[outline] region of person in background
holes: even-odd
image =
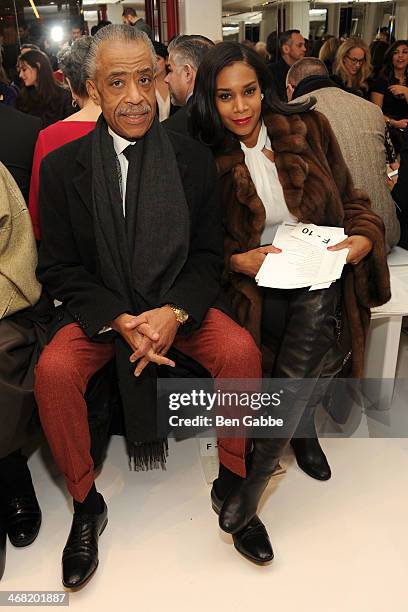
[[[266,42],[266,46],[268,53],[270,57],[270,63],[275,63],[278,59],[279,52],[278,43],[278,38],[277,33],[278,32],[274,31],[267,36]]]
[[[364,41],[358,38],[349,38],[340,45],[337,51],[333,66],[333,73],[330,78],[344,90],[348,92],[365,98],[369,98],[369,79],[372,72],[371,59],[369,48]]]
[[[3,30],[3,44],[2,49],[3,53],[3,63],[6,73],[11,81],[16,82],[18,75],[16,69],[17,58],[20,52],[17,37],[17,31],[13,25],[6,25]]]
[[[332,36],[326,40],[321,47],[318,56],[319,60],[324,63],[330,75],[332,73],[332,69],[337,50],[340,44],[340,40]]]
[[[91,33],[90,31],[91,36],[93,36],[101,29],[111,24],[111,22],[107,20],[100,20],[97,25],[94,25],[91,29]]]
[[[20,46],[26,43],[30,43],[30,32],[28,27],[26,23],[19,20],[19,24],[18,28],[19,32]]]
[[[23,82],[23,86],[16,101],[16,108],[21,111],[41,118],[43,128],[69,116],[73,112],[72,103],[72,99],[69,91],[57,83],[53,76],[52,69],[48,57],[41,51],[29,50],[19,57],[18,62],[19,76]]]
[[[355,187],[367,193],[370,199],[372,208],[384,221],[388,251],[399,242],[400,230],[394,203],[390,195],[387,185],[385,140],[385,124],[380,110],[370,102],[346,92],[337,86],[330,80],[328,71],[322,62],[316,58],[304,58],[291,67],[287,76],[288,99],[301,103],[306,102],[310,96],[317,101],[314,109],[324,114],[327,118],[338,142]]]
[[[311,56],[316,57],[318,57],[321,49],[324,43],[331,38],[334,38],[334,36],[330,34],[326,34],[320,38],[315,39],[313,43],[313,46]]]
[[[390,188],[392,189],[392,196],[395,202],[397,209],[397,213],[401,228],[401,236],[399,244],[401,246],[405,249],[408,249],[408,126],[404,131],[404,135],[400,152],[400,165],[397,179],[389,181]]]
[[[35,144],[41,127],[41,120],[37,117],[25,114],[7,105],[0,104],[0,160],[12,175],[24,197],[26,203],[28,203],[30,180],[33,158]]]
[[[43,49],[44,33],[44,29],[42,24],[36,20],[30,23],[30,38],[29,42],[34,44]]]
[[[0,543],[0,577],[5,564],[5,548],[4,529],[14,547],[24,547],[30,545],[37,537],[41,524],[42,517],[27,462],[27,456],[21,451],[35,429],[33,419],[36,408],[34,396],[34,370],[40,351],[46,340],[45,327],[49,317],[49,304],[36,277],[37,252],[30,219],[23,197],[14,180],[4,165],[0,163],[0,215],[2,227],[2,237],[0,241],[0,453],[0,520],[3,520],[3,537]]]
[[[390,35],[388,27],[384,26],[379,29],[379,30],[376,36],[376,40],[387,43],[389,46],[390,42]]]
[[[377,78],[384,65],[385,56],[389,48],[389,43],[382,40],[375,40],[370,44],[370,48],[371,60],[373,68],[373,79]]]
[[[255,51],[267,62],[271,61],[271,57],[268,52],[266,43],[260,41],[255,44]]]
[[[83,32],[81,27],[78,25],[74,25],[71,30],[71,44],[72,44],[82,36],[83,36]]]
[[[397,153],[401,147],[403,130],[407,127],[408,123],[408,40],[399,40],[394,43],[387,52],[384,61],[384,65],[377,80],[374,83],[371,89],[371,101],[378,105],[382,110],[386,122],[390,130],[392,140]]]
[[[305,56],[308,57],[313,56],[313,52],[315,44],[315,42],[312,35],[309,35],[309,37],[304,39],[305,49],[306,47]]]
[[[143,18],[137,16],[135,9],[131,7],[124,7],[122,17],[123,24],[128,25],[135,27],[144,32],[145,32],[152,41],[154,40],[153,32],[151,28],[145,21]]]
[[[194,88],[197,71],[202,60],[214,44],[210,39],[200,35],[180,35],[172,40],[168,47],[169,56],[168,63],[168,73],[165,80],[169,88],[172,105],[183,107],[172,115],[165,123],[165,127],[179,133],[189,135],[189,127],[188,123],[189,109]]]
[[[279,37],[279,46],[280,56],[278,60],[274,63],[269,64],[269,69],[272,75],[272,86],[279,99],[283,101],[287,101],[286,94],[286,78],[289,68],[297,61],[305,56],[306,51],[305,40],[299,30],[293,29],[283,32]]]
[[[70,46],[61,50],[59,56],[60,68],[70,89],[75,107],[79,110],[65,119],[57,122],[41,131],[35,147],[29,197],[29,210],[33,225],[35,237],[38,241],[41,239],[39,213],[40,166],[44,157],[53,150],[71,141],[81,137],[93,130],[101,110],[88,95],[86,84],[86,78],[84,70],[84,65],[92,40],[92,36],[82,36]]]
[[[20,55],[28,51],[34,50],[37,51],[41,51],[40,47],[38,45],[31,43],[24,43],[26,44],[22,44],[20,48]]]
[[[15,85],[11,84],[8,78],[2,63],[2,58],[0,54],[0,103],[10,106],[15,106],[16,99],[18,94],[18,89]]]
[[[168,54],[167,47],[163,44],[155,40],[153,43],[156,54],[157,63],[156,66],[156,97],[160,123],[170,116],[172,108],[175,110],[171,104],[169,88],[165,80],[167,73],[167,64]]]

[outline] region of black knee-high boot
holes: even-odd
[[[320,445],[317,434],[315,424],[315,407],[311,408],[307,408],[291,441],[291,445],[294,452],[298,466],[308,475],[323,482],[331,478],[331,470],[326,457]]]

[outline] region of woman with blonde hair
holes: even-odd
[[[365,42],[358,38],[349,38],[341,44],[337,51],[333,66],[333,74],[332,79],[344,90],[359,96],[367,98],[369,93],[369,79],[372,72],[371,57],[369,49]]]
[[[256,43],[255,47],[255,51],[266,61],[271,61],[271,57],[268,51],[266,43],[260,41]]]

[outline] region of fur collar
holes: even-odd
[[[321,136],[320,115],[313,111],[300,115],[286,116],[270,112],[264,115],[264,119],[275,156],[275,163],[289,211],[300,221],[307,223],[313,222],[319,225],[342,226],[344,213],[341,200],[321,145]],[[244,155],[237,140],[234,149],[216,159],[220,178],[230,174],[237,200],[240,204],[249,208],[252,217],[248,221],[250,225],[251,245],[258,243],[265,223],[265,213],[263,205],[257,193],[248,169],[245,164]]]

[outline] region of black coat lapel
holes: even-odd
[[[93,207],[92,198],[92,157],[91,138],[87,136],[82,142],[77,154],[76,160],[78,167],[78,174],[73,178],[73,183],[82,201],[92,216]]]

